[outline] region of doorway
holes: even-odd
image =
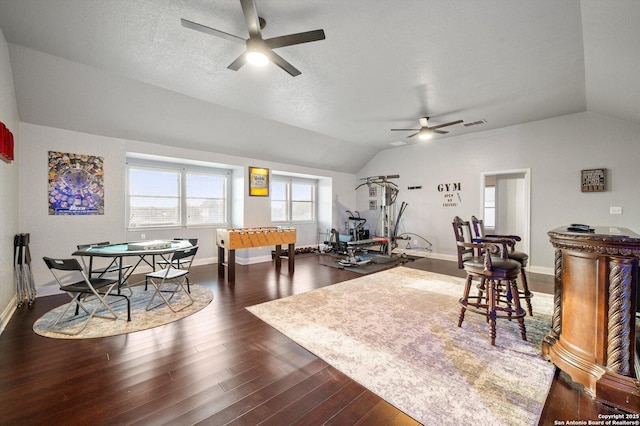
[[[481,210],[487,233],[515,235],[521,236],[522,240],[517,244],[518,250],[530,254],[530,169],[521,169],[486,172],[481,172],[481,186],[482,190],[481,201]]]

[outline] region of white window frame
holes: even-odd
[[[308,223],[317,223],[317,214],[318,204],[317,199],[318,195],[318,184],[317,180],[272,174],[272,183],[284,183],[286,186],[286,220],[274,220],[273,215],[271,220],[273,224],[285,224]],[[311,199],[312,207],[312,219],[296,220],[292,219],[293,204],[291,186],[294,184],[301,184],[310,185],[312,188],[312,201]]]
[[[182,198],[185,226],[190,227],[209,226],[213,226],[217,227],[222,226],[227,226],[229,214],[229,200],[230,200],[228,187],[229,185],[229,173],[217,173],[210,171],[188,169],[184,169],[182,174],[183,190],[182,192],[183,196]],[[188,201],[191,199],[205,199],[213,201],[217,201],[221,198],[211,197],[200,197],[190,196],[188,192],[188,179],[189,175],[201,175],[210,177],[223,178],[223,195],[222,200],[224,204],[223,215],[222,221],[216,222],[194,223],[190,221],[190,217],[188,205]]]
[[[484,186],[483,210],[484,226],[490,230],[495,229],[496,213],[496,186]],[[493,200],[490,199],[489,193],[492,193],[493,197],[492,196]],[[493,221],[492,221],[488,218],[493,218]]]
[[[229,170],[212,167],[197,166],[188,164],[150,161],[138,159],[128,159],[126,171],[126,226],[128,230],[151,229],[190,228],[197,228],[208,227],[213,228],[224,227],[228,227],[231,208],[231,171]],[[157,224],[148,225],[136,225],[131,223],[130,218],[130,172],[132,168],[137,169],[144,169],[173,172],[179,173],[180,178],[179,197],[179,222],[166,225]],[[187,175],[192,173],[221,176],[225,179],[224,184],[225,188],[224,203],[224,218],[223,222],[217,223],[206,223],[190,224],[187,209]]]

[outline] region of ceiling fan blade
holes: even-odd
[[[249,33],[250,37],[260,36],[261,39],[261,33],[259,19],[256,7],[254,0],[240,0],[243,12]]]
[[[419,122],[422,127],[428,127],[428,117],[421,117],[420,119],[419,117]]]
[[[463,120],[458,120],[456,121],[455,121],[447,123],[434,126],[430,127],[431,130],[449,126],[458,124],[463,123]]]
[[[269,50],[266,54],[270,61],[294,77],[299,75],[302,73],[283,58],[274,52]]]
[[[432,127],[431,129],[433,133],[436,133],[441,134],[445,134],[449,133],[448,131],[436,130],[435,131]]]
[[[227,40],[239,43],[245,43],[245,39],[219,30],[214,29],[204,25],[196,23],[186,19],[181,18],[181,22],[183,27],[214,36],[226,39]]]
[[[266,44],[272,49],[315,41],[324,40],[325,38],[325,32],[322,29],[276,37],[265,40]]]
[[[415,136],[419,134],[419,132],[413,134],[408,136],[406,137],[409,138],[410,138]]]
[[[420,129],[389,129],[392,131],[418,131],[422,129]]]
[[[246,55],[247,54],[243,53],[226,68],[236,71],[237,71],[245,64],[246,60]]]

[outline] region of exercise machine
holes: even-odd
[[[345,211],[349,214],[348,221],[346,224],[346,228],[349,233],[353,237],[353,241],[357,241],[367,239],[369,238],[369,231],[363,228],[367,221],[365,218],[360,217],[360,213],[357,211],[353,212],[349,210]]]
[[[361,249],[375,245],[380,245],[382,253],[388,258],[392,258],[393,254],[392,251],[398,245],[394,242],[397,238],[398,223],[408,204],[403,201],[396,218],[395,205],[399,190],[397,185],[389,179],[398,179],[400,175],[387,175],[385,176],[375,176],[363,178],[364,182],[357,186],[356,190],[366,185],[368,188],[375,187],[380,190],[381,196],[380,211],[376,235],[377,237],[348,242],[347,246],[352,248]]]

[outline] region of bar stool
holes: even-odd
[[[498,318],[517,319],[522,340],[526,340],[526,330],[524,322],[525,310],[521,307],[517,281],[521,268],[520,263],[512,259],[508,259],[506,254],[509,246],[514,244],[513,240],[505,239],[497,239],[485,240],[476,238],[472,240],[470,224],[456,216],[453,221],[453,225],[458,255],[458,265],[460,269],[464,269],[467,275],[463,296],[459,301],[461,308],[457,326],[461,327],[467,310],[485,315],[490,326],[490,335],[491,345],[495,345],[496,331],[496,322]],[[480,279],[477,296],[471,296],[471,287],[474,279]],[[503,299],[506,303],[499,303]],[[475,255],[482,252],[481,256]]]
[[[520,297],[526,301],[528,313],[531,317],[533,314],[531,299],[534,295],[529,291],[525,267],[526,268],[528,261],[528,254],[524,252],[515,250],[515,244],[507,249],[507,257],[520,263],[521,267],[521,271],[520,275],[522,283],[522,288],[518,290]],[[475,236],[477,238],[488,240],[495,238],[505,238],[513,240],[516,242],[521,241],[521,237],[514,235],[507,235],[485,234],[483,220],[472,216],[471,220]]]

